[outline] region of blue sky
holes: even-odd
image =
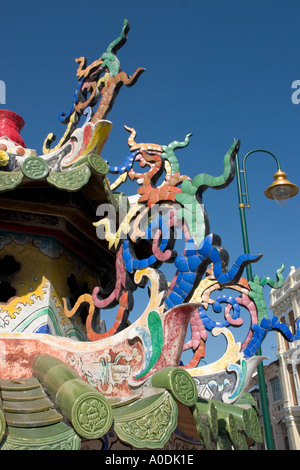
[[[241,140],[240,158],[253,149],[264,148],[276,154],[289,179],[300,186],[300,106],[292,103],[292,82],[300,79],[300,34],[299,23],[300,5],[299,1],[243,0],[151,0],[116,0],[112,2],[15,0],[1,4],[1,60],[0,79],[6,83],[6,104],[0,105],[0,109],[12,109],[27,121],[21,135],[28,146],[41,154],[43,142],[49,132],[54,132],[60,139],[65,129],[58,119],[59,111],[69,111],[77,83],[75,58],[85,56],[90,63],[100,57],[109,43],[119,35],[125,17],[131,25],[126,45],[117,53],[123,70],[131,75],[139,66],[147,69],[133,88],[123,87],[109,117],[114,125],[111,134],[101,156],[116,166],[128,154],[127,135],[123,124],[136,128],[137,140],[164,144],[183,139],[188,132],[193,134],[188,148],[177,151],[181,172],[193,176],[202,172],[218,175],[222,173],[223,157],[235,138]],[[282,262],[286,267],[283,274],[287,276],[292,265],[299,267],[299,195],[282,208],[264,197],[264,190],[272,181],[277,166],[270,156],[259,153],[248,158],[247,169],[251,208],[246,212],[251,253],[263,253],[263,259],[253,266],[254,275],[274,277]],[[236,180],[229,187],[221,191],[207,190],[204,197],[212,231],[220,236],[232,262],[243,252],[237,197]],[[262,351],[269,356],[274,355],[275,334]]]

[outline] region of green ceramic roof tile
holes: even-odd
[[[95,439],[101,437],[110,429],[113,419],[112,409],[107,399],[101,393],[86,382],[70,367],[60,360],[52,356],[46,355],[40,355],[35,359],[33,369],[45,389],[66,418],[69,419],[77,433],[84,438]]]
[[[151,381],[151,386],[159,388],[163,388],[169,391],[172,395],[175,400],[187,406],[191,406],[195,404],[197,400],[198,396],[197,390],[195,382],[189,373],[185,370],[181,368],[173,367],[168,367],[159,371],[152,376]]]
[[[68,191],[77,191],[86,185],[89,181],[93,172],[99,183],[104,182],[105,176],[109,170],[107,162],[99,155],[91,153],[82,158],[66,171],[53,171],[48,165],[45,159],[39,156],[33,156],[25,158],[20,170],[12,171],[0,171],[0,192],[9,191],[14,189],[30,180],[37,181],[46,181],[51,185],[53,185],[60,189]]]
[[[41,386],[38,380],[34,377],[29,378],[17,380],[8,380],[0,379],[0,387],[1,391],[6,391],[10,390],[21,391],[29,390],[37,388],[40,388]]]
[[[51,410],[46,411],[42,412],[28,413],[5,413],[6,421],[8,426],[21,427],[27,427],[29,428],[36,427],[49,426],[48,425],[57,423],[63,420],[62,415],[52,408]]]
[[[33,367],[34,375],[38,380],[43,382],[45,378],[47,373],[54,367],[58,365],[63,366],[65,366],[65,363],[61,360],[55,357],[56,356],[47,355],[43,354],[45,355],[38,355],[34,360],[34,365]]]
[[[2,404],[2,402],[0,399],[0,442],[1,442],[4,436],[6,429],[6,419]]]
[[[107,163],[102,157],[97,154],[92,153],[87,155],[87,160],[92,170],[98,174],[104,176],[109,172],[109,167]]]
[[[232,448],[239,450],[247,449],[254,443],[263,441],[263,438],[255,406],[253,406],[253,397],[246,394],[233,404],[227,404],[222,401],[198,399],[196,404],[193,408],[193,415],[197,431],[202,442],[205,448],[210,448],[210,441],[215,442],[217,449],[223,449]]]
[[[238,444],[238,428],[236,423],[231,413],[224,415],[218,419],[218,421],[219,429],[224,431],[227,433],[234,448],[237,448]]]
[[[27,439],[35,439],[47,437],[53,437],[61,433],[70,431],[71,427],[62,421],[56,424],[53,424],[46,427],[32,428],[25,429],[20,427],[14,427],[8,426],[8,434],[17,438],[24,438],[25,435]]]
[[[133,396],[131,397],[109,397],[107,398],[110,405],[113,408],[121,407],[128,404],[132,403],[136,401],[141,398],[138,396]]]
[[[39,381],[35,376],[27,379],[11,380],[1,380],[0,383],[2,400],[0,400],[0,418],[3,417],[3,423],[0,422],[0,449],[39,449],[43,448],[60,449],[80,449],[80,438],[73,427],[63,423],[63,415],[55,408],[55,403],[50,400],[46,395]],[[61,361],[55,359],[50,356],[44,356],[43,366],[46,372],[57,368],[59,363],[61,368],[66,368],[68,372],[72,370]],[[68,374],[68,380],[78,376],[73,370],[73,374]]]
[[[1,450],[28,450],[26,449],[35,450],[80,450],[81,441],[78,435],[74,432],[73,428],[62,422],[50,425],[45,427],[31,428],[20,428],[8,426],[7,430],[7,434],[0,446]]]
[[[233,404],[229,405],[222,402],[214,401],[215,407],[217,408],[218,418],[223,420],[230,414],[235,422],[237,427],[243,431],[246,435],[248,437],[254,440],[254,442],[262,442],[263,438],[262,433],[257,414],[256,409],[256,403],[254,407],[253,398],[250,394],[244,394],[238,401]]]
[[[44,390],[40,387],[28,390],[21,391],[11,390],[1,390],[2,399],[5,401],[31,401],[36,399],[40,399],[46,397]]]
[[[55,401],[57,406],[70,421],[75,430],[80,436],[91,439],[99,438],[109,431],[113,421],[113,416],[112,409],[107,399],[99,392],[80,378],[67,381],[58,390]]]
[[[196,405],[193,409],[193,415],[198,435],[203,445],[204,449],[209,450],[211,449],[212,445],[212,438],[209,425],[206,419],[203,418],[198,411]]]
[[[25,187],[29,185],[30,188],[36,188],[38,191],[41,186],[41,181],[43,186],[48,184],[64,191],[71,192],[76,192],[82,190],[88,185],[87,192],[87,196],[92,198],[96,197],[97,201],[106,199],[109,203],[113,205],[117,211],[119,210],[118,199],[116,195],[111,189],[106,179],[106,174],[110,171],[107,162],[98,154],[91,153],[81,158],[65,171],[55,171],[50,167],[45,159],[39,156],[31,156],[26,158],[23,162],[19,170],[13,171],[0,171],[0,192],[12,191],[18,187]]]
[[[253,442],[262,443],[263,441],[263,436],[261,427],[259,421],[258,415],[255,408],[251,407],[253,408],[248,409],[247,412],[249,414],[250,428],[250,432],[248,436],[252,439],[255,441]]]
[[[249,417],[245,408],[232,404],[228,404],[221,402],[216,401],[212,400],[216,408],[217,408],[218,416],[220,419],[224,418],[230,414],[232,415],[236,423],[242,430],[246,432],[248,436],[251,431],[251,427]]]
[[[114,418],[114,429],[120,439],[129,444],[137,448],[162,448],[166,444],[177,425],[177,421],[178,411],[176,403],[169,392],[165,391],[164,393],[141,399],[133,403],[113,410]]]
[[[247,443],[246,436],[244,432],[240,430],[238,430],[238,439],[237,450],[248,450],[249,448]]]
[[[55,186],[60,189],[63,189],[69,191],[76,191],[84,187],[88,182],[91,175],[91,172],[87,164],[83,164],[71,170],[63,172],[51,172],[47,179],[48,183]]]
[[[36,156],[32,156],[27,158],[26,158],[23,163],[21,169],[23,173],[27,178],[36,180],[41,179],[43,179],[47,177],[49,173],[49,169],[47,163],[43,158]]]
[[[218,435],[217,442],[217,450],[232,450],[232,444],[226,432],[220,431]]]
[[[47,373],[45,377],[41,382],[45,390],[53,400],[55,398],[59,389],[63,384],[72,380],[79,377],[73,369],[64,364],[65,365],[58,365],[51,368]]]
[[[9,172],[4,171],[0,171],[0,192],[2,192],[15,189],[15,188],[21,184],[23,179],[23,175],[21,171],[17,171],[9,173]]]
[[[53,403],[49,399],[45,397],[46,398],[37,399],[29,401],[30,400],[22,401],[24,400],[14,401],[7,401],[3,400],[3,408],[5,412],[22,413],[34,413],[39,412],[46,411],[54,407]]]
[[[244,406],[242,405],[247,405],[253,407],[258,411],[257,404],[257,403],[254,398],[250,393],[244,393],[243,395],[239,397],[237,401],[236,400],[235,405]]]
[[[197,410],[201,418],[204,419],[205,416],[206,418],[212,435],[214,439],[217,439],[218,433],[218,418],[217,411],[215,406],[212,402],[211,400],[207,400],[200,398],[198,398],[196,405]]]

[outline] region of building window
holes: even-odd
[[[292,333],[293,334],[295,334],[295,320],[293,311],[290,311],[288,315],[289,321],[289,326]]]
[[[290,363],[287,367],[289,377],[291,393],[292,397],[292,405],[297,405],[297,397],[295,385],[292,366]]]
[[[300,376],[300,363],[297,363],[296,366],[297,375],[298,379],[298,388],[299,390]]]
[[[270,381],[272,393],[274,403],[276,401],[282,400],[282,395],[280,381],[278,377]]]
[[[285,351],[288,351],[289,349],[289,343],[285,338],[284,336],[283,338]],[[281,323],[282,323],[286,325],[286,322],[285,317],[283,317],[280,319]]]

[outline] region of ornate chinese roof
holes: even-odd
[[[108,399],[79,377],[72,368],[52,356],[40,355],[35,359],[32,377],[18,380],[0,380],[1,399],[0,418],[0,450],[50,449],[55,450],[79,450],[84,442],[99,439],[103,450],[110,448],[113,435],[128,448],[147,449],[165,448],[176,432],[189,435],[194,449],[231,448],[232,443],[237,450],[248,448],[248,443],[261,441],[261,433],[256,410],[251,396],[244,395],[234,407],[210,400],[197,400],[197,392],[194,381],[186,371],[178,368],[167,368],[153,376],[151,384],[145,391],[145,396],[138,399],[118,400]],[[106,434],[111,437],[102,441]]]
[[[294,336],[276,317],[268,319],[263,292],[266,285],[276,288],[283,284],[282,267],[277,270],[277,280],[256,277],[249,282],[241,276],[246,265],[259,261],[261,255],[242,254],[232,263],[218,235],[211,233],[203,198],[206,189],[223,189],[234,180],[236,158],[241,142],[235,141],[224,154],[222,175],[216,176],[200,173],[193,177],[181,174],[177,152],[189,146],[191,134],[168,144],[138,143],[136,130],[127,126],[129,155],[115,167],[101,156],[112,126],[107,117],[121,88],[133,86],[144,70],[139,68],[130,76],[122,70],[116,53],[126,42],[130,24],[125,19],[120,36],[111,42],[101,57],[88,66],[84,57],[76,58],[78,84],[69,112],[60,114],[59,120],[66,125],[66,131],[55,147],[50,149],[56,137],[51,133],[45,138],[42,156],[26,146],[20,135],[24,122],[17,114],[4,110],[0,112],[0,237],[2,256],[0,263],[1,284],[10,287],[10,294],[0,299],[0,349],[5,356],[0,371],[0,447],[4,449],[25,448],[99,448],[103,449],[130,448],[242,449],[262,440],[255,404],[247,389],[252,373],[263,358],[255,355],[266,335],[271,330],[281,331],[290,341],[299,338],[299,323]],[[213,336],[224,335],[227,344],[225,353],[217,361],[202,365],[209,331]],[[148,286],[148,305],[134,322],[130,322],[136,290]],[[236,341],[230,327],[239,328],[243,323],[241,308],[249,313],[250,327],[243,342]],[[137,194],[130,198],[118,191],[128,179],[138,185]],[[164,263],[173,264],[176,272],[171,280],[160,270]],[[224,304],[224,318],[217,321],[210,316],[210,309],[220,313]],[[112,311],[110,326],[106,327],[102,317],[106,311]],[[181,357],[186,350],[191,352],[191,359],[184,365]],[[177,238],[183,239],[184,249],[177,250]],[[191,338],[185,339],[190,326]]]

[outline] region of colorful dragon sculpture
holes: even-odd
[[[263,295],[263,288],[266,284],[276,289],[282,284],[282,266],[277,272],[277,283],[268,277],[260,280],[256,277],[249,283],[241,277],[246,264],[258,261],[262,255],[241,255],[229,268],[227,251],[222,247],[220,237],[210,232],[209,221],[203,202],[203,194],[208,188],[221,189],[230,184],[235,174],[234,160],[239,150],[240,142],[235,141],[224,156],[224,173],[216,177],[202,172],[193,178],[181,174],[175,151],[188,146],[192,134],[187,134],[183,142],[175,141],[167,145],[148,143],[136,143],[136,129],[124,126],[129,133],[128,143],[130,152],[121,165],[115,166],[108,164],[105,184],[113,202],[113,212],[110,217],[103,217],[95,224],[98,236],[106,239],[109,249],[116,252],[116,276],[111,291],[97,285],[91,294],[82,294],[73,307],[65,300],[65,315],[72,319],[84,305],[88,305],[89,313],[86,320],[87,336],[93,342],[112,336],[128,326],[129,315],[134,305],[134,293],[139,285],[143,287],[151,278],[150,310],[165,312],[187,303],[202,305],[195,308],[190,322],[192,338],[184,344],[183,350],[191,348],[194,354],[192,359],[185,367],[189,369],[196,368],[205,356],[205,344],[208,332],[220,327],[223,334],[230,326],[239,327],[243,322],[240,316],[241,306],[249,310],[251,321],[250,330],[236,357],[250,358],[254,356],[267,332],[271,330],[280,331],[290,342],[299,336],[299,324],[297,320],[295,337],[275,316],[268,320]],[[44,158],[53,166],[53,161],[60,161],[61,171],[70,170],[93,151],[99,156],[110,131],[110,122],[105,120],[122,85],[133,86],[145,69],[139,67],[131,77],[122,71],[116,53],[126,42],[129,29],[129,22],[125,19],[120,36],[109,45],[101,57],[88,66],[84,57],[75,60],[79,64],[77,75],[79,81],[69,113],[60,113],[59,120],[68,126],[65,134],[54,149],[50,151],[50,145],[55,139],[54,134],[49,134],[43,146]],[[114,323],[106,332],[100,332],[98,327],[102,309],[114,308],[117,304],[118,310]],[[128,179],[138,184],[137,196],[133,202],[122,193],[116,192]],[[209,296],[210,292],[226,288],[241,292],[237,299],[223,294],[213,301]],[[176,268],[176,273],[170,283],[159,269],[163,263],[173,263]],[[225,302],[225,320],[217,322],[209,319],[208,308],[212,307],[215,312],[220,312]],[[181,253],[175,252],[177,238],[184,238],[184,249]],[[81,129],[76,129],[82,115],[87,116]],[[141,166],[141,172],[135,170],[136,162]],[[119,205],[116,213],[116,200]],[[94,109],[99,101],[98,110]],[[73,146],[70,152],[70,140]],[[115,174],[115,181],[110,181]],[[163,182],[158,184],[164,175]]]
[[[175,152],[188,146],[192,134],[187,134],[183,140],[164,145],[149,143],[136,143],[136,130],[127,126],[129,154],[119,166],[113,166],[99,156],[113,126],[106,118],[122,85],[131,87],[145,69],[139,67],[131,77],[122,71],[116,55],[127,39],[130,24],[125,19],[120,36],[110,44],[100,58],[88,66],[83,56],[75,61],[79,63],[77,74],[79,82],[69,112],[60,114],[60,121],[67,125],[67,130],[55,149],[49,150],[54,134],[49,134],[44,144],[42,156],[31,155],[26,158],[16,153],[13,158],[7,157],[7,171],[0,171],[0,186],[4,192],[31,181],[39,181],[67,191],[76,191],[86,187],[94,174],[102,186],[93,184],[93,191],[103,191],[108,204],[101,204],[97,213],[99,220],[95,222],[93,228],[115,257],[115,269],[106,283],[94,286],[93,291],[81,294],[72,306],[68,298],[64,298],[64,314],[71,322],[87,305],[86,332],[90,345],[83,344],[75,362],[69,342],[63,342],[64,360],[76,363],[77,372],[107,393],[124,393],[115,386],[115,379],[107,380],[110,368],[121,366],[127,385],[126,393],[130,394],[156,371],[169,365],[178,366],[183,350],[192,350],[192,359],[182,366],[198,380],[199,390],[207,386],[201,381],[204,376],[208,382],[215,382],[216,374],[223,374],[222,383],[226,382],[226,374],[232,369],[238,378],[233,391],[227,392],[227,401],[234,400],[245,388],[245,367],[254,357],[267,333],[272,330],[280,331],[290,342],[300,337],[299,320],[297,320],[295,336],[276,317],[268,318],[263,293],[264,286],[280,287],[283,281],[282,268],[278,269],[276,282],[269,278],[259,279],[256,275],[251,283],[242,277],[245,266],[258,261],[262,255],[241,254],[230,266],[228,254],[218,235],[211,233],[203,199],[206,189],[221,189],[231,184],[235,174],[235,159],[241,146],[239,141],[234,142],[224,156],[222,174],[216,177],[202,172],[192,178],[180,173],[179,163]],[[214,363],[203,366],[199,363],[205,356],[205,346],[210,330],[214,335],[222,334],[227,338],[228,346],[224,356]],[[129,324],[136,290],[149,282],[149,303],[137,323]],[[241,308],[248,310],[251,319],[249,331],[243,343],[235,342],[231,328],[242,326]],[[113,324],[105,332],[98,327],[102,312],[116,307],[117,311]],[[136,197],[128,197],[119,190],[126,182],[138,184]],[[177,271],[170,281],[162,271],[162,266],[172,263]],[[210,318],[210,309],[220,313],[225,303],[224,321],[215,321]],[[190,321],[191,338],[186,341],[185,334]],[[46,341],[51,343],[50,353],[53,354],[54,343],[47,337]],[[220,295],[214,300],[210,295],[219,291]],[[79,127],[79,121],[84,114],[85,122]],[[225,294],[223,289],[231,289],[232,295]],[[183,240],[184,248],[180,249],[178,240]],[[140,164],[141,172],[135,169]],[[133,343],[136,337],[141,341]]]
[[[68,317],[74,316],[83,302],[88,303],[90,308],[87,323],[88,336],[90,340],[98,340],[114,334],[126,327],[129,314],[133,307],[133,293],[137,288],[137,279],[142,279],[141,272],[151,269],[159,273],[159,285],[156,290],[160,292],[159,305],[156,298],[154,305],[165,311],[169,310],[180,304],[198,302],[204,304],[195,310],[191,320],[192,338],[185,344],[184,349],[193,348],[194,358],[184,367],[189,368],[198,366],[200,360],[205,357],[205,342],[207,338],[207,332],[217,328],[225,329],[231,326],[239,326],[244,322],[240,317],[241,306],[248,309],[251,316],[251,328],[241,348],[244,357],[249,358],[254,356],[268,331],[273,330],[281,331],[291,342],[296,337],[275,317],[268,321],[262,289],[267,284],[274,288],[281,286],[284,279],[281,274],[283,266],[277,271],[278,282],[266,277],[260,280],[256,277],[249,283],[241,277],[244,268],[248,263],[257,262],[262,255],[241,255],[228,269],[228,253],[221,245],[220,236],[210,233],[208,219],[203,202],[203,193],[207,188],[220,189],[228,185],[234,177],[234,159],[239,149],[240,141],[235,142],[224,156],[224,173],[217,177],[202,173],[192,179],[180,173],[179,166],[174,150],[186,147],[192,134],[187,135],[183,142],[176,141],[166,146],[147,143],[138,143],[134,141],[136,134],[135,129],[124,126],[131,133],[128,142],[130,153],[119,167],[109,166],[109,173],[118,177],[109,187],[116,190],[128,179],[138,182],[138,199],[131,205],[115,231],[111,230],[116,221],[104,216],[95,225],[106,239],[110,249],[116,249],[116,280],[114,288],[109,295],[105,295],[100,287],[95,287],[92,295],[84,295],[79,298],[75,306],[69,311],[66,304],[65,312]],[[97,333],[93,327],[101,310],[116,306],[116,301],[119,305],[115,323],[106,333]],[[214,301],[208,298],[204,303],[205,291],[210,291],[221,290],[227,287],[242,293],[241,297],[234,298],[227,295],[221,295]],[[210,304],[215,311],[222,311],[221,303],[227,303],[224,322],[211,321],[206,310]],[[176,268],[176,274],[170,283],[158,269],[162,264],[173,262]],[[174,250],[179,230],[183,235],[185,244],[183,253],[178,253]],[[133,167],[136,161],[145,172],[136,172]],[[165,178],[159,186],[155,184],[164,172]],[[208,288],[207,271],[210,265],[210,288]],[[141,257],[141,251],[150,255]],[[299,327],[297,322],[297,338],[299,334]]]

